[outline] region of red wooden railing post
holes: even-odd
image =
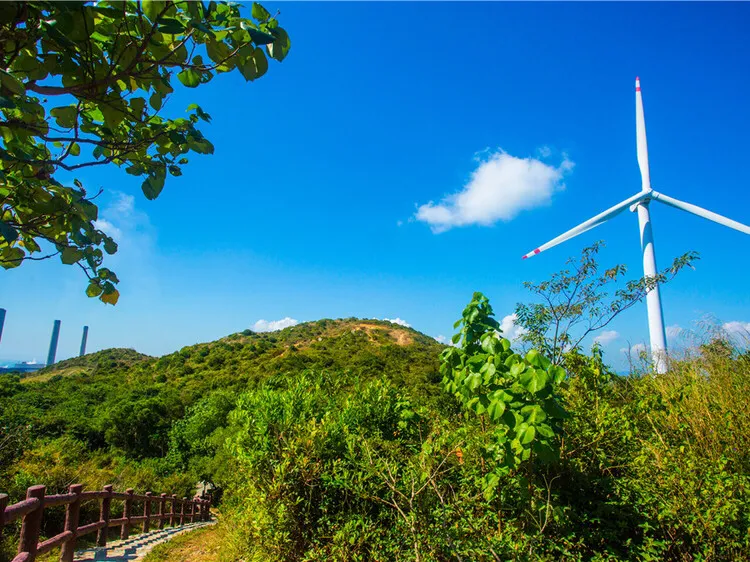
[[[192,498],[190,502],[189,513],[190,515],[189,520],[191,523],[195,522],[196,506],[196,502],[195,498]]]
[[[165,508],[167,493],[161,493],[159,501],[159,519],[158,528],[163,530],[165,523],[164,519],[165,517]]]
[[[187,501],[187,497],[184,497],[180,503],[181,504],[180,515],[179,525],[181,526],[184,525],[185,519],[185,505]]]
[[[32,511],[24,515],[23,518],[18,549],[18,554],[25,552],[29,553],[28,561],[32,562],[35,559],[40,531],[44,505],[45,486],[41,485],[28,487],[26,499],[31,499],[35,498],[39,500],[39,505]]]
[[[2,532],[5,522],[5,516],[4,511],[7,506],[8,502],[8,494],[0,494],[0,540],[2,537]]]
[[[130,530],[130,520],[132,507],[133,495],[134,491],[131,487],[125,491],[128,496],[124,501],[123,518],[127,519],[122,523],[120,537],[123,540],[128,538]]]
[[[64,531],[69,531],[73,533],[72,537],[63,543],[61,547],[60,558],[60,562],[73,562],[73,559],[77,535],[81,503],[81,499],[80,495],[83,489],[83,485],[79,484],[74,484],[69,486],[69,493],[77,496],[75,500],[66,506],[66,513],[64,527]]]
[[[103,490],[107,495],[104,496],[100,504],[100,510],[99,521],[104,523],[104,526],[98,530],[97,539],[97,546],[102,547],[106,547],[109,526],[111,502],[112,498],[112,493],[113,485],[104,485]]]
[[[145,492],[147,497],[144,503],[144,512],[143,514],[146,519],[143,522],[142,528],[142,532],[145,533],[149,531],[150,525],[151,510],[152,492]]]
[[[171,505],[170,518],[169,522],[170,526],[175,526],[176,522],[176,506],[177,498],[176,494],[172,494],[171,499]]]

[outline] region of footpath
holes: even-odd
[[[174,537],[184,533],[204,527],[216,524],[216,520],[190,523],[178,527],[152,531],[134,536],[125,540],[113,541],[106,546],[75,551],[74,562],[96,561],[107,562],[125,562],[140,561],[156,546],[168,541]]]

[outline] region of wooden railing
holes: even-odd
[[[84,491],[81,484],[70,485],[68,494],[45,495],[45,485],[28,487],[26,499],[9,506],[7,494],[0,494],[0,534],[5,525],[22,518],[17,557],[11,562],[33,562],[36,557],[60,546],[60,562],[72,562],[77,539],[97,530],[96,546],[106,547],[108,529],[120,526],[120,539],[128,538],[134,524],[141,523],[141,532],[148,532],[153,523],[160,530],[166,525],[180,526],[188,522],[209,521],[211,500],[196,498],[190,500],[163,493],[157,497],[148,492],[144,495],[134,494],[134,489],[128,489],[124,492],[115,492],[110,484],[99,491]],[[66,506],[64,531],[39,543],[44,509],[54,506]],[[79,527],[79,516],[82,502],[100,500],[99,520]],[[123,501],[122,518],[110,519],[111,504],[113,499]],[[143,501],[143,515],[135,517],[132,513],[134,501]],[[170,504],[170,510],[166,512],[166,504]],[[151,510],[155,504],[157,511]]]

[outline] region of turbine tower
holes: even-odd
[[[635,83],[636,107],[636,128],[637,156],[642,182],[641,191],[528,253],[522,259],[529,258],[593,228],[600,225],[629,208],[638,213],[643,261],[644,276],[653,278],[657,273],[653,234],[648,205],[654,200],[750,235],[750,227],[692,204],[683,202],[655,191],[651,188],[650,180],[645,121],[640,81],[637,77]],[[667,348],[662,307],[658,283],[646,295],[652,359],[657,373],[666,373],[666,358]]]

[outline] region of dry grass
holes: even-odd
[[[222,541],[222,532],[218,525],[211,526],[182,534],[168,541],[153,548],[142,562],[217,562]]]

